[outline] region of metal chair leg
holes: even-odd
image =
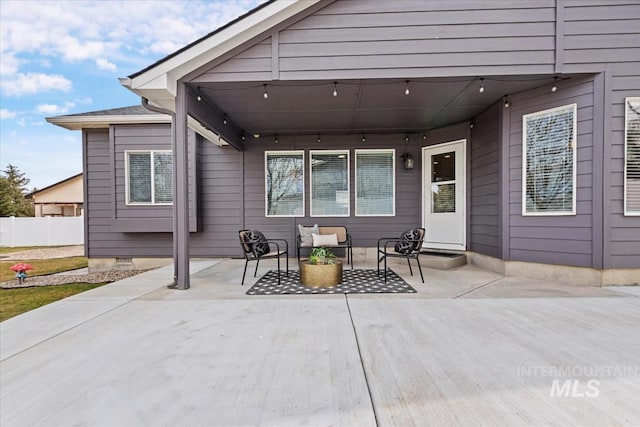
[[[410,260],[407,256],[407,260],[409,267],[411,276],[413,276],[412,267],[410,263]]]
[[[248,258],[245,263],[243,275],[242,280],[241,286],[242,285],[243,287],[244,283],[245,277],[248,264]]]
[[[419,257],[416,257],[417,262],[419,269],[422,281],[422,283],[424,283],[424,279],[423,274],[421,268],[420,262],[419,261]]]
[[[384,282],[386,285],[387,281],[387,258],[385,255],[384,260]]]
[[[282,284],[281,283],[281,278],[280,261],[280,257],[279,253],[277,257],[277,261],[278,279],[278,285]]]
[[[288,251],[286,254],[286,274],[288,278],[289,276],[289,262]]]
[[[256,265],[254,273],[254,277],[258,276],[257,275],[258,268],[259,264],[259,257],[256,261]]]

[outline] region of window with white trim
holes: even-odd
[[[364,149],[355,151],[355,216],[395,216],[395,149]]]
[[[624,180],[624,213],[628,216],[640,216],[640,97],[629,97],[625,99],[625,157]]]
[[[340,217],[348,217],[350,213],[349,170],[349,150],[343,150],[329,151],[327,150],[311,150],[310,155],[311,174],[310,176],[311,204],[310,208],[312,217],[327,217],[331,216]]]
[[[304,151],[265,151],[265,189],[266,193],[265,200],[265,211],[267,217],[302,217],[305,215],[304,180]]]
[[[576,211],[576,184],[577,104],[569,105],[529,114],[523,116],[523,170],[522,215],[574,215]]]
[[[126,203],[129,205],[170,205],[173,201],[173,159],[171,150],[154,151],[150,150],[143,151],[125,151],[126,173]]]

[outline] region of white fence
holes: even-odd
[[[84,244],[84,217],[80,216],[78,217],[5,217],[0,218],[0,247],[37,246],[80,245]]]

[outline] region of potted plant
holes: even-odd
[[[331,287],[342,283],[342,262],[336,259],[335,254],[329,249],[322,247],[317,247],[312,250],[309,259],[300,263],[300,280],[303,285],[314,287]]]

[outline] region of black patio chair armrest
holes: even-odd
[[[395,242],[394,243],[398,241],[398,238],[396,237],[384,237],[379,239],[378,238],[377,247],[379,253],[380,251],[380,246],[384,241],[384,245],[383,246],[385,249],[386,251],[387,241]]]
[[[267,239],[266,242],[270,244],[272,243],[275,244],[278,251],[279,253],[280,251],[279,246],[280,248],[280,246],[278,242],[284,242],[285,246],[285,250],[287,253],[288,255],[288,241],[284,239]]]

